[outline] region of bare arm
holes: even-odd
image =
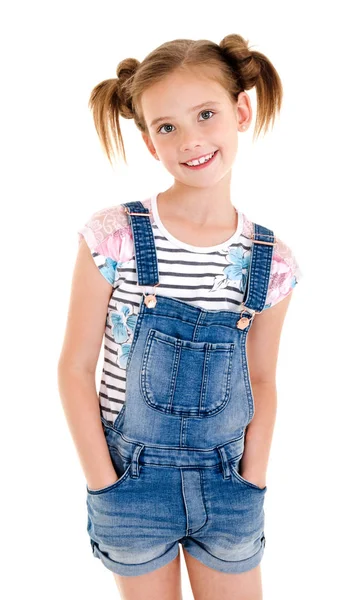
[[[276,369],[279,350],[280,338],[284,320],[292,294],[292,293],[272,307],[255,316],[251,328],[248,333],[247,346],[248,363],[255,406],[255,414],[246,431],[245,444],[245,449],[241,462],[241,473],[243,477],[263,488],[266,484],[266,474],[275,422],[277,403],[276,376]]]
[[[78,254],[74,270],[66,331],[58,366],[58,387],[67,422],[78,453],[88,486],[93,489],[104,487],[116,481],[118,477],[113,466],[102,427],[95,379],[96,367],[104,334],[108,303],[112,292],[112,287],[98,271],[86,243],[83,239],[79,246]]]

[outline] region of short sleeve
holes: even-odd
[[[286,297],[299,282],[303,275],[295,256],[292,250],[281,240],[277,238],[277,243],[274,247],[271,268],[270,278],[264,310],[273,306]]]
[[[94,213],[86,223],[77,231],[78,235],[78,244],[84,238],[90,250],[95,263],[101,273],[112,286],[116,288],[119,278],[119,274],[122,263],[130,260],[133,254],[132,232],[123,205],[103,209]]]

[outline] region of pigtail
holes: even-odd
[[[257,113],[254,134],[255,138],[259,136],[261,130],[267,131],[271,122],[273,126],[276,115],[280,110],[282,104],[283,92],[282,84],[277,71],[269,59],[263,54],[259,52],[250,50],[247,41],[241,36],[237,34],[229,34],[219,44],[223,57],[230,66],[238,82],[239,87],[243,90],[249,90],[255,86],[257,95]]]
[[[127,165],[125,150],[118,117],[133,119],[137,128],[148,135],[148,129],[143,113],[141,102],[142,95],[147,89],[178,69],[200,68],[209,77],[221,84],[235,104],[240,92],[256,87],[257,95],[257,113],[254,134],[257,138],[261,130],[267,131],[271,121],[274,122],[276,114],[280,110],[282,99],[282,85],[278,73],[268,58],[259,52],[251,51],[246,40],[238,34],[229,34],[218,44],[209,40],[176,39],[162,44],[145,57],[141,63],[136,58],[127,58],[119,63],[116,70],[117,78],[103,81],[94,88],[89,101],[89,105],[93,112],[94,123],[101,143],[111,164],[114,156],[119,152]]]
[[[125,149],[119,121],[119,116],[128,119],[136,118],[132,103],[132,93],[131,88],[134,76],[139,65],[139,61],[133,58],[128,58],[119,63],[116,70],[117,78],[105,80],[100,83],[92,90],[89,101],[89,106],[93,113],[94,124],[102,146],[111,164],[114,156],[119,152],[127,165]]]

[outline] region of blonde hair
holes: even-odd
[[[232,100],[236,102],[239,93],[255,86],[257,95],[257,112],[254,133],[254,137],[258,137],[263,128],[265,134],[271,122],[273,127],[276,113],[280,111],[283,93],[281,81],[275,68],[266,56],[259,52],[250,50],[247,41],[238,34],[229,34],[218,44],[208,40],[200,40],[178,39],[164,43],[155,49],[141,62],[134,58],[123,59],[117,66],[117,78],[102,81],[92,90],[89,102],[89,106],[92,111],[96,130],[109,161],[119,153],[127,165],[125,149],[118,116],[128,119],[134,119],[136,126],[141,132],[148,133],[141,106],[141,97],[145,90],[176,70],[199,68],[203,71],[209,67],[210,72],[209,77],[221,84]]]

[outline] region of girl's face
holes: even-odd
[[[211,186],[223,178],[231,169],[236,156],[238,145],[238,132],[244,122],[247,129],[252,117],[250,100],[246,92],[241,92],[236,103],[232,101],[219,83],[194,71],[177,71],[169,75],[162,81],[153,85],[144,92],[141,99],[142,110],[149,134],[141,134],[152,156],[157,154],[158,158],[175,179],[187,185],[198,187]],[[214,153],[214,156],[203,166],[195,168],[188,167],[183,163]]]

